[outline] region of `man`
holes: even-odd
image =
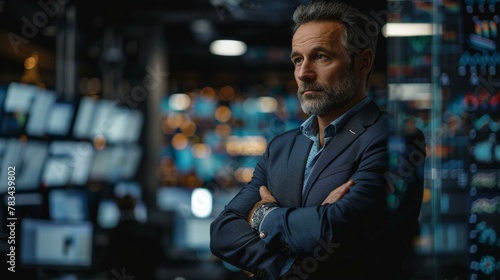
[[[408,251],[417,228],[422,195],[422,171],[425,154],[423,135],[419,132],[416,137],[406,139],[407,145],[394,145],[395,151],[388,150],[388,142],[403,138],[396,138],[391,117],[367,98],[367,83],[372,68],[378,33],[376,24],[358,11],[344,4],[320,2],[316,1],[295,11],[293,18],[295,22],[291,56],[302,109],[311,116],[300,128],[283,133],[271,141],[256,168],[252,179],[226,207],[211,226],[211,249],[216,256],[245,270],[256,279],[397,279],[401,276],[403,260]],[[394,184],[403,185],[402,192],[394,191]]]

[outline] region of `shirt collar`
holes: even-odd
[[[351,116],[358,112],[371,101],[367,96],[351,108],[339,117],[331,122],[325,129],[325,138],[331,137],[337,132],[338,132]],[[315,138],[318,131],[318,126],[317,119],[316,115],[311,115],[308,119],[303,122],[300,128],[303,134],[307,137],[311,139]]]

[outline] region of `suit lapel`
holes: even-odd
[[[285,181],[287,183],[285,187],[287,195],[286,196],[286,204],[290,207],[300,207],[302,199],[302,192],[304,177],[304,172],[307,160],[308,155],[312,145],[312,141],[306,137],[300,132],[296,137],[292,148],[290,156],[287,163],[287,171],[286,173],[287,177]]]
[[[322,152],[312,170],[308,180],[306,183],[306,192],[302,200],[302,204],[305,205],[307,198],[311,191],[312,187],[322,171],[352,143],[365,131],[365,127],[374,123],[380,112],[380,110],[374,102],[371,102],[361,111],[355,114],[330,141],[325,147],[325,150]]]

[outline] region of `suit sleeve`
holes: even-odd
[[[267,184],[266,163],[268,156],[268,149],[260,160],[256,167],[252,180],[240,191],[211,224],[211,250],[214,255],[225,261],[245,270],[251,271],[259,278],[277,279],[284,264],[288,257],[280,248],[275,248],[266,244],[250,226],[247,221],[247,216],[249,212],[256,203],[261,200],[259,192],[259,187]]]
[[[341,247],[348,253],[354,250],[362,250],[363,246],[361,243],[372,242],[390,226],[390,220],[391,212],[388,206],[388,186],[387,175],[391,171],[387,145],[388,135],[382,135],[372,141],[363,152],[358,168],[351,177],[356,183],[342,199],[332,204],[321,206],[298,208],[279,208],[269,213],[260,228],[267,233],[267,237],[263,239],[267,246],[276,246],[277,243],[287,244],[295,254],[311,254],[320,246],[335,244]],[[414,201],[414,205],[408,211],[417,212],[411,214],[414,221],[420,209],[422,181],[415,180],[417,170],[424,165],[420,164],[417,168],[408,163],[409,151],[416,150],[408,147],[397,158],[408,166],[409,176],[399,176],[409,189],[416,189],[417,191],[410,192],[408,201]],[[400,165],[396,165],[395,169],[400,169]]]

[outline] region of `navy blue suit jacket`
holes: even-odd
[[[252,271],[258,279],[278,279],[281,269],[290,257],[299,260],[282,279],[381,279],[396,279],[401,272],[402,262],[410,247],[412,238],[417,228],[423,188],[422,172],[425,155],[424,139],[421,132],[406,138],[406,145],[388,145],[395,134],[390,115],[381,111],[375,103],[371,102],[347,121],[326,146],[316,163],[306,184],[306,193],[302,195],[305,166],[312,142],[297,129],[286,132],[274,138],[269,144],[264,155],[256,166],[252,180],[233,199],[211,225],[211,249],[216,256],[243,269]],[[248,224],[246,219],[249,212],[260,197],[258,189],[263,185],[267,186],[281,207],[269,213],[260,228],[268,234],[265,238],[261,238]],[[356,183],[342,199],[333,204],[321,206],[322,202],[332,190],[350,179]],[[405,186],[398,192],[392,187],[396,184]]]

